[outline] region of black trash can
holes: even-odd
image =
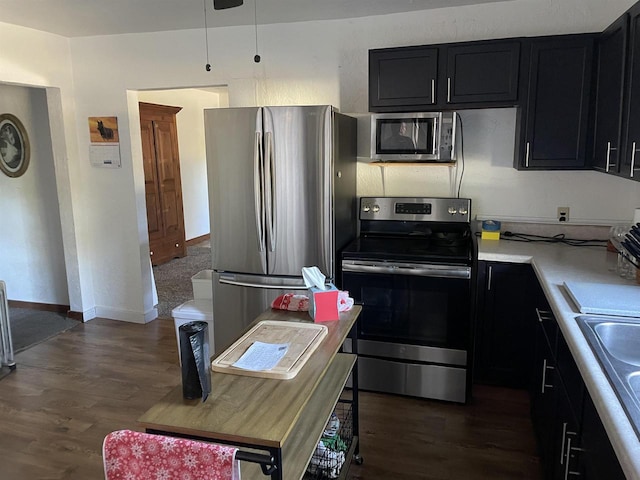
[[[187,399],[192,399],[201,398],[204,403],[211,390],[211,383],[209,367],[210,355],[210,351],[208,335],[208,322],[197,321],[184,324],[179,327],[180,351],[183,389],[183,396]]]

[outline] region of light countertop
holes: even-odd
[[[637,285],[640,296],[640,285],[633,281],[623,279],[610,269],[611,253],[607,253],[605,247],[578,247],[560,244],[518,242],[506,240],[492,241],[478,239],[478,260],[489,261],[532,264],[534,270],[571,351],[622,467],[627,478],[640,480],[640,442],[617,396],[575,319],[580,313],[562,286],[564,282],[584,282],[627,285]]]

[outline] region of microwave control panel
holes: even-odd
[[[439,146],[438,159],[441,161],[446,161],[455,159],[455,152],[452,150],[455,143],[455,130],[454,125],[456,121],[456,113],[452,112],[445,112],[441,117],[441,124],[440,126],[441,130]]]

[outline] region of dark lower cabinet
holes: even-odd
[[[605,429],[602,423],[591,398],[588,393],[585,395],[584,408],[582,422],[582,438],[584,474],[584,478],[590,480],[623,480],[626,478],[620,466],[615,453],[609,440]]]
[[[545,479],[550,480],[584,479],[595,480],[621,480],[625,478],[612,446],[587,390],[573,356],[552,312],[531,265],[480,261],[477,270],[476,340],[474,362],[474,382],[511,387],[528,388],[530,394],[531,416]],[[522,378],[527,379],[526,386],[522,382]]]
[[[530,317],[532,308],[525,307],[529,302],[532,282],[537,282],[530,265],[495,262],[479,262],[477,288],[478,296],[477,303],[475,364],[474,373],[475,382],[480,383],[524,388],[528,385],[533,351],[533,323]]]
[[[556,418],[556,409],[557,393],[559,386],[554,356],[548,340],[541,325],[538,324],[535,335],[535,350],[530,387],[531,409],[531,414],[538,447],[538,453],[542,461],[545,478],[553,478],[557,447],[554,441]]]

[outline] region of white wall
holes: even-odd
[[[0,50],[0,61],[10,69],[0,69],[0,80],[60,87],[69,153],[69,172],[74,224],[66,228],[63,216],[63,237],[71,231],[77,243],[78,270],[84,306],[94,306],[97,315],[143,322],[154,317],[152,297],[137,107],[138,90],[229,85],[229,105],[276,104],[334,104],[344,112],[367,112],[367,50],[371,48],[510,37],[600,31],[633,4],[634,0],[515,0],[484,5],[345,20],[259,26],[261,64],[255,64],[253,26],[209,30],[211,72],[205,72],[203,31],[199,30],[70,39],[73,68],[69,68],[63,51],[60,66],[42,53],[51,51],[50,44],[61,41],[26,29],[0,29],[0,41],[15,48]],[[572,207],[572,217],[588,220],[625,219],[640,202],[638,183],[591,172],[517,172],[511,168],[513,153],[513,127],[509,109],[464,113],[467,168],[461,194],[473,197],[475,212],[508,217],[547,218],[558,203]],[[89,166],[87,116],[117,115],[121,133],[122,169],[100,169]],[[386,194],[449,192],[447,173],[410,169],[387,172]],[[359,192],[382,194],[379,170],[361,164],[359,170]],[[73,72],[73,97],[69,97],[70,82],[66,76]]]
[[[0,113],[11,113],[19,119],[25,128],[30,149],[29,166],[23,176],[12,178],[0,173],[0,203],[3,207],[0,234],[0,278],[7,283],[9,299],[30,302],[36,301],[50,304],[69,305],[69,298],[65,267],[63,245],[50,131],[47,112],[46,89],[0,84]]]
[[[65,269],[61,272],[59,267],[52,267],[51,260],[43,258],[40,264],[43,276],[49,279],[48,287],[41,285],[34,289],[28,286],[18,288],[8,285],[10,299],[47,303],[64,304],[68,301],[72,310],[92,316],[94,306],[90,246],[87,241],[86,216],[82,200],[87,194],[77,170],[77,149],[74,100],[72,94],[72,72],[69,42],[66,38],[16,26],[0,23],[0,44],[8,47],[0,49],[0,84],[30,87],[45,87],[47,112],[40,112],[43,117],[48,115],[50,135],[50,151],[46,153],[55,166],[55,188],[57,192],[58,202],[40,204],[42,215],[52,218],[59,217],[62,228],[62,235]],[[22,257],[31,255],[26,247],[18,255],[9,257],[3,254],[1,261],[8,272],[19,269],[23,261]],[[61,293],[56,285],[68,284],[68,293]],[[3,204],[3,209],[10,209],[10,204]],[[44,130],[37,135],[47,135]],[[16,202],[25,201],[16,198]]]
[[[206,108],[214,108],[228,106],[228,99],[224,94],[214,93],[196,89],[176,89],[178,90],[144,91],[138,92],[139,101],[144,102],[182,107],[181,111],[176,115],[183,201],[185,230],[186,240],[196,238],[210,233],[209,222],[208,189],[207,182],[203,111]]]

